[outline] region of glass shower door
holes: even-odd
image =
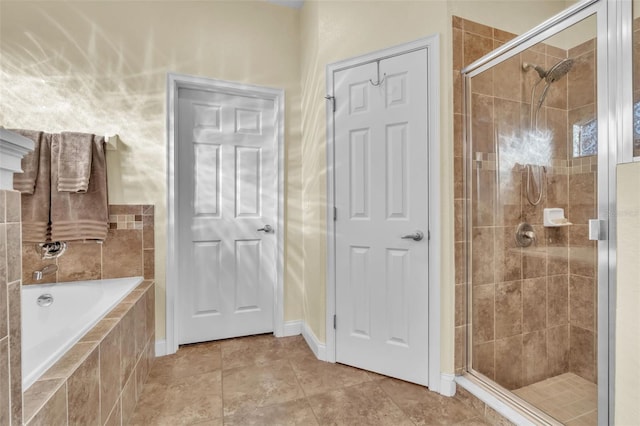
[[[599,167],[607,167],[597,153],[607,147],[602,124],[603,103],[599,102],[598,73],[603,62],[603,40],[598,38],[598,15],[584,11],[572,18],[572,24],[558,25],[500,55],[467,73],[465,83],[466,117],[466,179],[468,262],[468,370],[516,399],[524,407],[551,421],[597,424],[598,383],[598,242],[589,238],[589,221],[598,217]]]

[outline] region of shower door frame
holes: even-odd
[[[630,107],[623,85],[631,82],[631,69],[624,53],[629,51],[629,13],[627,5],[621,4],[616,0],[586,0],[569,8],[479,59],[461,70],[463,81],[463,103],[465,123],[463,127],[464,155],[463,179],[464,199],[469,201],[473,157],[471,141],[471,98],[469,89],[471,78],[487,70],[556,34],[591,16],[596,16],[597,70],[597,107],[598,129],[598,142],[597,217],[603,225],[600,230],[604,237],[597,242],[597,336],[598,424],[612,424],[614,403],[615,293],[616,271],[616,214],[616,164],[627,159],[632,146],[625,124],[629,116],[624,114]],[[511,393],[472,368],[471,319],[472,262],[470,246],[472,241],[472,203],[466,202],[464,215],[465,251],[466,314],[467,318],[465,374],[459,377],[458,382],[483,394],[488,400],[497,399],[504,413],[525,423],[532,421],[558,424],[555,419]]]

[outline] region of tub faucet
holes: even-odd
[[[54,273],[58,270],[58,266],[54,264],[50,264],[45,266],[44,266],[41,270],[33,272],[33,279],[37,281],[43,279],[43,276],[46,275]]]

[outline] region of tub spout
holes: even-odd
[[[54,273],[58,270],[58,266],[54,264],[49,264],[51,265],[47,265],[40,270],[38,271],[34,271],[33,274],[33,279],[37,281],[41,280],[46,275]]]

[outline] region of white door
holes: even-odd
[[[210,91],[181,88],[178,93],[178,193],[180,214],[179,233],[179,344],[191,343],[273,331],[273,306],[276,275],[276,236],[278,189],[277,178],[278,160],[275,130],[276,114],[273,100]]]
[[[334,92],[336,103],[335,122],[335,201],[337,210],[336,231],[336,361],[423,385],[428,385],[428,151],[427,112],[427,53],[424,49],[382,60],[378,63],[370,63],[337,72],[334,79]]]

